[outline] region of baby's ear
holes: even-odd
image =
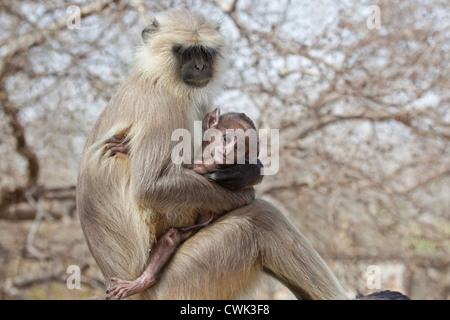
[[[219,124],[220,116],[220,110],[219,108],[215,108],[214,110],[205,115],[205,116],[203,119],[202,125],[202,129],[205,131],[211,128],[215,127]]]

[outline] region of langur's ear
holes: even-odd
[[[151,24],[144,28],[141,35],[144,42],[151,37],[152,34],[158,30],[160,25],[158,21],[154,18]]]
[[[220,117],[220,110],[219,108],[215,108],[215,109],[207,114],[203,119],[202,125],[202,129],[205,131],[209,129],[218,125]]]

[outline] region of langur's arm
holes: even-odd
[[[220,186],[191,170],[184,168],[167,168],[165,174],[150,180],[151,183],[143,183],[137,185],[137,194],[140,199],[151,199],[151,206],[156,209],[165,210],[180,210],[181,208],[202,209],[216,212],[227,211],[244,206],[252,202],[255,196],[254,189],[250,188],[243,191],[235,192],[231,191]]]
[[[261,183],[263,178],[261,174],[261,169],[264,167],[258,158],[257,164],[245,164],[229,165],[221,167],[215,164],[209,165],[203,163],[201,164],[187,164],[183,166],[186,168],[192,170],[197,173],[203,175],[210,180],[223,187],[232,191],[238,191],[250,188],[257,184]],[[118,153],[128,155],[130,150],[129,143],[129,138],[124,134],[118,134],[106,141],[106,149],[111,151],[110,156],[114,156]]]
[[[192,170],[173,164],[170,159],[163,162],[160,158],[154,157],[151,164],[146,163],[148,157],[135,157],[142,167],[135,172],[140,172],[136,176],[137,186],[136,191],[139,199],[151,199],[152,207],[169,209],[165,206],[170,203],[171,209],[176,210],[181,207],[200,208],[213,211],[226,211],[247,205],[254,200],[254,191],[250,182],[255,180],[255,177],[259,177],[259,165],[252,165],[236,165],[246,167],[248,169],[235,171],[231,170],[220,170],[210,175],[206,178]],[[117,135],[108,140],[106,148],[116,153],[130,154],[129,139],[123,135]],[[242,191],[244,185],[251,186]],[[156,166],[160,166],[160,170],[155,170]],[[146,154],[152,154],[150,149]]]

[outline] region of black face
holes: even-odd
[[[177,46],[173,46],[173,52],[177,59],[179,66],[179,74],[184,83],[191,87],[200,88],[205,87],[211,79],[213,75],[213,67],[216,54],[216,50],[202,46],[193,46],[189,47]]]

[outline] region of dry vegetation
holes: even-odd
[[[329,264],[351,294],[371,292],[366,286],[366,271],[369,264],[381,267],[382,289],[400,290],[416,299],[449,299],[450,295],[450,38],[449,10],[447,1],[362,2],[352,1],[200,1],[123,1],[101,0],[75,2],[81,10],[80,29],[73,28],[67,3],[59,0],[33,1],[2,0],[0,4],[0,154],[0,299],[79,299],[98,294],[103,288],[101,276],[86,246],[76,213],[74,187],[79,159],[86,135],[103,107],[125,77],[132,60],[132,51],[150,14],[184,6],[221,20],[232,47],[232,61],[225,91],[217,98],[217,105],[226,110],[240,110],[254,118],[258,128],[280,128],[280,169],[277,175],[267,177],[257,190],[258,196],[269,199],[282,208]],[[81,290],[67,290],[68,265],[78,265],[82,270]],[[373,4],[379,5],[381,15],[381,29],[372,29],[367,26]],[[258,296],[264,298],[287,298],[283,290],[267,285]]]

